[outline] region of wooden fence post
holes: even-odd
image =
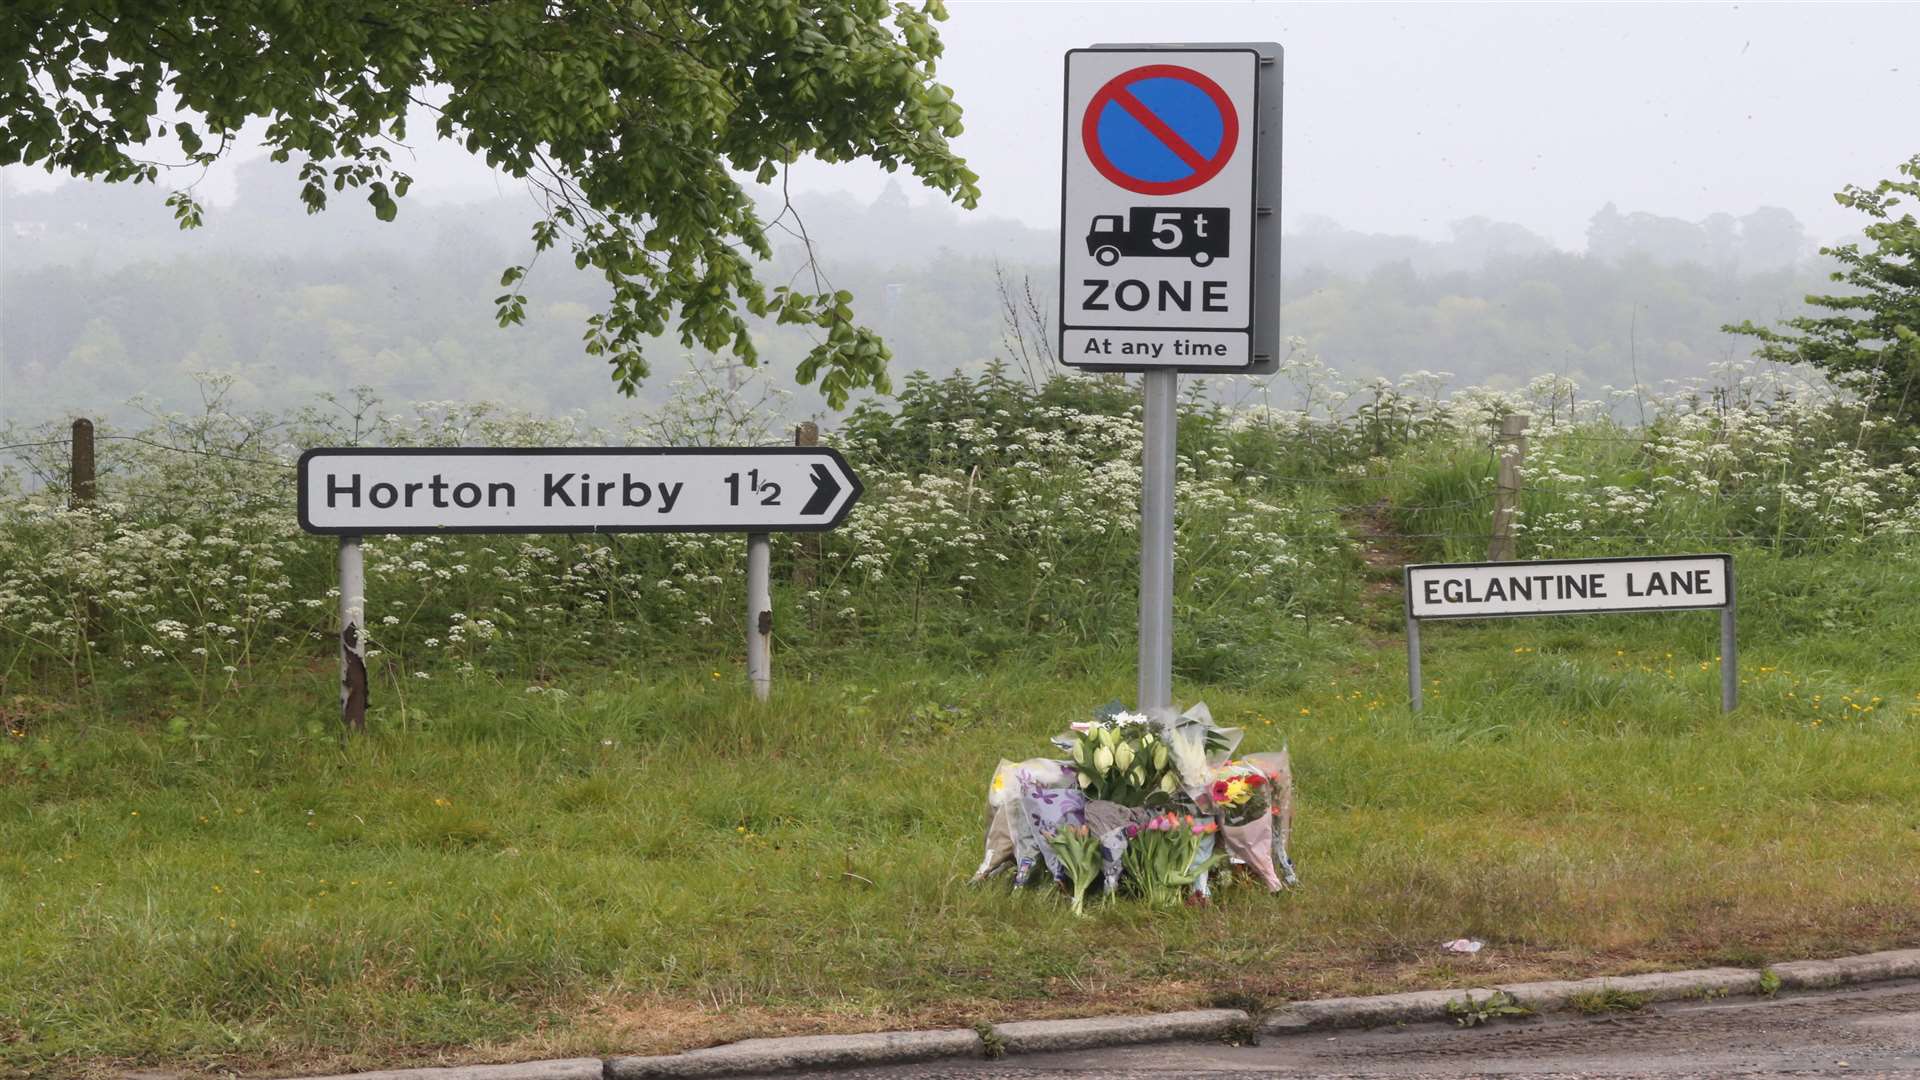
[[[97,490],[94,425],[90,419],[80,418],[73,421],[72,429],[69,509],[89,508],[96,498]]]
[[[89,418],[78,418],[73,421],[70,453],[69,502],[70,511],[93,507],[97,495],[97,473],[95,447],[95,426]],[[89,591],[84,602],[82,634],[89,643],[99,635],[104,625],[103,610],[97,596]]]
[[[1507,414],[1501,420],[1497,446],[1500,453],[1488,556],[1488,561],[1509,561],[1515,558],[1513,525],[1522,487],[1522,470],[1526,446],[1525,431],[1530,420],[1527,415]]]

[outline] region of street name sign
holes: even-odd
[[[1737,666],[1733,561],[1728,553],[1584,559],[1564,559],[1448,564],[1417,564],[1404,567],[1410,702],[1416,712],[1422,706],[1420,621],[1429,620],[1717,609],[1721,617],[1720,665],[1723,709],[1730,712],[1737,702]]]
[[[298,464],[298,520],[307,532],[344,536],[443,532],[486,533],[812,531],[831,529],[846,516],[863,488],[840,453],[821,447],[729,448],[320,448],[303,453]]]
[[[1467,618],[1713,608],[1726,606],[1731,596],[1731,556],[1701,555],[1454,564],[1411,565],[1405,568],[1409,613],[1416,619]]]
[[[1066,53],[1061,240],[1061,361],[1090,370],[1272,371],[1278,361],[1280,48],[1261,44],[1100,46]]]

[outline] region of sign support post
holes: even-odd
[[[1417,714],[1423,706],[1420,621],[1632,612],[1714,610],[1719,611],[1721,698],[1723,711],[1730,712],[1738,705],[1738,678],[1733,557],[1727,553],[1409,565],[1403,569],[1410,709]]]
[[[1146,715],[1172,719],[1173,575],[1178,373],[1170,368],[1147,371],[1143,376],[1144,428],[1141,521],[1140,601],[1137,709]]]
[[[769,699],[771,682],[771,642],[772,620],[770,585],[770,539],[768,533],[748,533],[747,541],[747,673],[755,701],[764,702]]]
[[[1726,602],[1721,611],[1720,622],[1720,665],[1723,713],[1735,710],[1738,698],[1737,649],[1735,628],[1736,610],[1733,567],[1730,559],[1726,569],[1727,587]]]
[[[339,543],[338,570],[340,609],[341,716],[344,729],[352,731],[364,731],[369,697],[368,673],[365,664],[365,584],[362,539],[359,535],[341,535]]]
[[[1421,646],[1419,622],[1409,611],[1406,620],[1406,634],[1408,657],[1409,698],[1411,711],[1417,714],[1423,710],[1423,694],[1421,664]]]

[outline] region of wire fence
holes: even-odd
[[[256,465],[291,469],[295,467],[295,463],[281,460],[242,456],[221,451],[171,445],[134,435],[109,435],[94,435],[94,442],[120,441],[133,443],[171,452]],[[0,452],[11,452],[25,449],[71,447],[71,439],[56,439],[0,445]]]

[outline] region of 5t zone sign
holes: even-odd
[[[1217,46],[1132,46],[1073,50],[1067,53],[1062,208],[1062,362],[1096,370],[1259,371],[1277,364],[1278,249],[1279,47],[1265,44]]]

